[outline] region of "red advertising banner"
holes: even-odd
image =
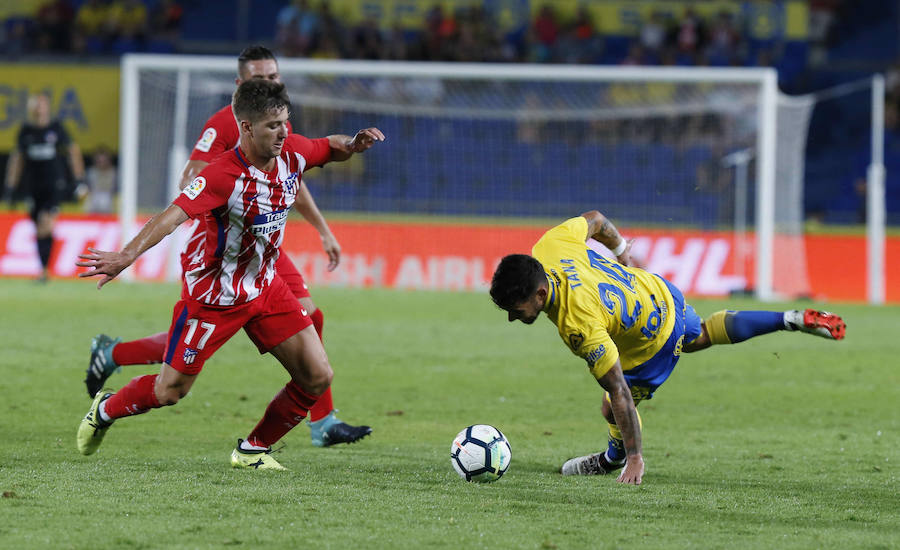
[[[328,262],[314,228],[299,220],[290,220],[282,250],[290,256],[311,286],[386,287],[400,289],[460,290],[486,290],[494,267],[501,257],[512,252],[526,253],[547,227],[500,225],[456,225],[450,224],[353,221],[332,221],[331,226],[342,247],[342,264],[333,272],[326,271]],[[721,296],[752,285],[753,263],[749,243],[737,243],[731,233],[647,230],[630,227],[622,233],[634,238],[633,254],[645,263],[648,270],[667,277],[687,294],[698,296]],[[784,259],[775,258],[776,284],[793,292],[808,294],[818,300],[864,301],[866,297],[866,249],[864,236],[816,236],[775,241]],[[74,277],[79,269],[74,264],[79,253],[89,246],[107,250],[118,248],[120,227],[116,217],[64,215],[57,220],[51,270],[55,277]],[[34,240],[34,224],[21,214],[0,213],[0,276],[37,276],[39,266]],[[141,257],[131,270],[137,280],[164,280],[169,269],[177,273],[178,266],[170,263],[186,237],[187,224],[174,235]],[[900,238],[891,238],[887,241],[887,301],[900,303]],[[799,272],[804,262],[795,255],[805,249],[806,278]],[[736,255],[736,246],[747,252]]]

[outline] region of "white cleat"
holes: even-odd
[[[563,464],[560,470],[561,475],[602,475],[610,473],[621,468],[625,465],[625,460],[614,462],[608,460],[605,452],[569,459]]]
[[[807,309],[803,311],[797,310],[789,310],[784,313],[784,322],[787,329],[794,331],[799,331],[819,336],[827,339],[840,340],[844,338],[846,330],[846,324],[840,316],[829,312]]]

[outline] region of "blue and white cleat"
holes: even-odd
[[[91,347],[91,352],[89,366],[86,371],[86,377],[85,382],[88,394],[93,399],[104,385],[106,381],[113,373],[121,371],[121,367],[115,364],[112,355],[112,351],[115,345],[121,342],[120,338],[113,339],[104,334],[100,334],[92,338]]]
[[[372,429],[368,426],[351,426],[339,420],[336,416],[334,409],[326,417],[314,422],[310,421],[308,424],[311,430],[311,438],[313,446],[322,447],[326,447],[341,443],[353,443],[360,440],[371,433]]]

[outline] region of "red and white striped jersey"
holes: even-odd
[[[212,115],[205,123],[203,132],[191,152],[190,160],[211,163],[215,158],[238,145],[240,135],[239,128],[230,104],[225,106]],[[203,239],[206,233],[203,219],[198,219],[193,222],[192,228],[181,255],[182,271],[186,271],[188,265],[198,257],[202,252]],[[289,121],[287,127],[289,134],[293,131]]]
[[[185,269],[184,282],[187,295],[194,299],[211,305],[226,306],[241,304],[255,299],[275,276],[274,264],[279,252],[288,212],[296,197],[303,172],[308,168],[322,165],[330,159],[331,152],[327,137],[314,140],[292,133],[287,139],[272,171],[264,172],[249,164],[239,147],[219,156],[198,175],[173,202],[192,217],[201,219],[201,226],[205,231],[198,252],[190,257]]]

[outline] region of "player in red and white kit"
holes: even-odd
[[[287,132],[289,101],[283,84],[252,78],[239,86],[231,103],[242,134],[237,148],[218,157],[197,176],[165,211],[151,219],[120,253],[89,249],[76,265],[89,268],[79,277],[104,276],[97,284],[100,288],[190,217],[202,218],[206,224],[201,253],[192,260],[184,275],[184,294],[174,309],[161,374],[136,377],[118,392],[99,391],[77,432],[78,450],[87,455],[96,451],[114,419],[140,414],[159,407],[174,404],[187,394],[207,359],[242,327],[261,352],[272,352],[292,378],[274,398],[259,423],[232,453],[231,462],[234,467],[284,469],[271,455],[271,446],[306,416],[309,409],[330,385],[333,374],[325,351],[308,315],[275,270],[288,211],[299,195],[303,170],[328,161],[336,144],[345,155],[363,151],[385,138],[377,128],[368,128],[337,144],[327,138],[312,140]]]
[[[93,398],[111,375],[124,365],[143,365],[163,362],[167,333],[163,332],[128,342],[102,334],[92,338],[91,355],[85,381],[89,395]],[[239,130],[230,105],[226,105],[208,119],[183,171],[181,183],[182,189],[214,159],[222,153],[235,147],[239,140]],[[330,387],[310,410],[308,421],[313,445],[322,446],[355,442],[371,433],[371,427],[349,425],[336,417]],[[340,246],[314,201],[305,184],[301,184],[295,207],[320,234],[324,250],[329,258],[328,270],[336,269],[340,260]],[[263,79],[281,83],[277,62],[271,51],[261,46],[252,46],[245,49],[238,58],[238,76],[235,81],[237,85],[248,79]],[[276,262],[275,269],[310,316],[321,339],[325,317],[313,301],[303,278],[286,254],[281,254]],[[182,273],[202,249],[205,228],[202,221],[196,221],[181,256]],[[328,158],[325,162],[342,158]],[[289,122],[288,131],[293,132]]]

